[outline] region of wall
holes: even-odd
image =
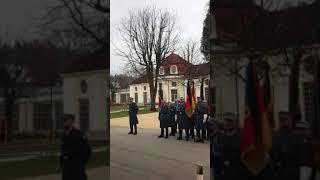
[[[69,74],[65,74],[64,77],[63,89],[64,93],[63,95],[64,103],[64,113],[68,113],[75,114],[76,122],[79,127],[79,99],[85,98],[89,100],[89,131],[105,131],[106,127],[107,110],[106,101],[107,90],[106,92],[107,84],[106,71],[95,71],[93,72],[85,72]],[[80,86],[82,80],[86,80],[88,88],[86,93],[82,93]]]

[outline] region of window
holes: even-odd
[[[303,85],[304,102],[305,120],[311,122],[312,122],[313,118],[314,108],[313,110],[314,105],[314,101],[313,99],[314,95],[313,90],[313,83],[311,82],[305,82]]]
[[[146,86],[144,86],[144,90],[146,90]]]
[[[63,103],[59,101],[60,102],[56,102],[55,105],[55,111],[56,125],[56,129],[63,129]]]
[[[172,89],[171,92],[171,100],[172,102],[176,100],[178,96],[177,95],[177,89]]]
[[[79,117],[80,123],[80,129],[85,132],[89,130],[89,121],[90,123],[89,116],[90,118],[89,113],[89,100],[87,99],[80,99],[79,102],[79,111],[80,119]]]
[[[145,106],[147,103],[147,92],[144,92],[143,95],[143,99]]]
[[[19,129],[19,106],[20,105],[16,104],[13,106],[12,123],[12,127],[14,131]],[[4,105],[0,105],[0,123],[2,118],[4,121],[5,117],[5,107]]]
[[[209,88],[205,88],[205,100],[208,101],[209,99]]]
[[[33,122],[34,130],[51,130],[52,128],[52,116],[51,111],[52,113],[51,104],[49,103],[34,103],[33,106],[34,106],[33,111],[33,118],[34,124]]]
[[[159,73],[160,75],[164,75],[164,67],[160,67],[159,69]]]
[[[176,82],[172,82],[172,87],[176,87],[177,83]]]
[[[135,91],[137,91],[137,87],[135,87]]]
[[[120,97],[120,102],[121,104],[125,104],[127,101],[127,94],[121,94]]]
[[[177,67],[176,65],[172,65],[170,68],[170,74],[178,74]]]
[[[138,93],[135,93],[135,103],[138,103]]]

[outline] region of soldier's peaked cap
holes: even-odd
[[[227,120],[236,121],[237,117],[236,119],[236,114],[235,113],[227,112],[228,113],[224,113],[223,118],[225,120]]]

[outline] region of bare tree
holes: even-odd
[[[109,0],[55,0],[52,6],[49,6],[46,14],[41,20],[38,24],[40,28],[40,31],[45,33],[49,37],[62,45],[71,44],[71,46],[83,48],[106,48],[109,44],[109,20],[110,10],[109,6],[110,2]]]
[[[184,59],[190,63],[195,64],[199,64],[203,62],[203,61],[200,56],[201,56],[200,52],[200,48],[198,42],[191,39],[188,39],[182,43],[182,47],[180,48],[181,54]]]
[[[151,110],[155,111],[155,103],[159,73],[159,69],[162,63],[169,53],[174,52],[177,43],[179,38],[179,34],[176,30],[176,17],[169,12],[155,8],[151,8],[147,8],[141,9],[135,12],[130,12],[129,16],[123,19],[121,26],[119,30],[122,38],[122,47],[116,47],[118,55],[126,59],[132,68],[141,75],[146,75],[147,77],[150,88],[151,106]],[[143,67],[145,70],[143,74],[139,69]]]

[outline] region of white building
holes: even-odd
[[[196,65],[192,65],[176,54],[170,54],[160,68],[160,76],[158,79],[158,89],[162,87],[165,101],[173,101],[180,97],[186,97],[186,87],[185,82],[188,78],[189,68],[196,85],[196,96],[200,96],[200,79],[205,78],[204,91],[205,99],[208,99],[209,64]],[[226,112],[239,112],[240,124],[243,125],[245,101],[245,82],[240,77],[233,74],[230,75],[230,70],[228,70],[222,66],[215,66],[213,69],[213,75],[212,84],[214,91],[214,105],[217,118],[222,118],[222,115]],[[282,111],[288,111],[288,94],[289,80],[288,76],[289,68],[282,68],[270,72],[271,90],[271,94],[273,103],[274,123],[276,129],[278,126],[278,114]],[[311,121],[313,111],[312,96],[312,77],[305,70],[303,66],[301,66],[300,80],[299,85],[300,92],[299,96],[301,106],[302,120]],[[133,82],[130,86],[130,96],[140,105],[144,105],[150,103],[150,96],[149,87],[146,77],[142,77],[133,81]],[[243,58],[237,61],[237,68],[244,67],[239,71],[243,79],[245,76],[245,66],[248,62],[248,59]],[[270,57],[267,61],[272,70],[276,66],[275,61],[280,60],[276,57]],[[159,96],[157,92],[156,102],[157,104]],[[236,80],[237,81],[238,91],[236,87]],[[237,95],[238,97],[238,109],[237,106]],[[225,61],[232,61],[230,58]]]
[[[179,97],[186,97],[186,82],[189,77],[195,82],[195,95],[200,97],[200,91],[201,79],[204,79],[204,95],[205,99],[208,99],[208,89],[209,67],[207,64],[198,65],[194,65],[189,63],[181,57],[176,54],[170,54],[164,61],[160,68],[158,80],[158,90],[161,88],[163,91],[163,97],[166,102],[171,102],[181,98]],[[130,97],[133,97],[135,102],[141,105],[145,105],[151,103],[149,85],[146,76],[143,76],[133,81],[130,87]],[[157,93],[157,97],[159,97],[159,90]],[[158,98],[156,98],[156,103],[158,103]]]
[[[85,131],[89,134],[106,134],[107,130],[107,92],[107,70],[108,64],[104,58],[97,58],[99,59],[90,58],[92,55],[66,66],[61,74],[62,79],[62,83],[56,83],[52,89],[52,93],[50,87],[46,87],[34,88],[29,97],[21,98],[16,102],[13,114],[13,129],[15,133],[49,133],[63,128],[63,114],[66,113],[75,114],[76,124],[80,129]],[[3,101],[0,99],[0,121],[5,121],[5,109]]]

